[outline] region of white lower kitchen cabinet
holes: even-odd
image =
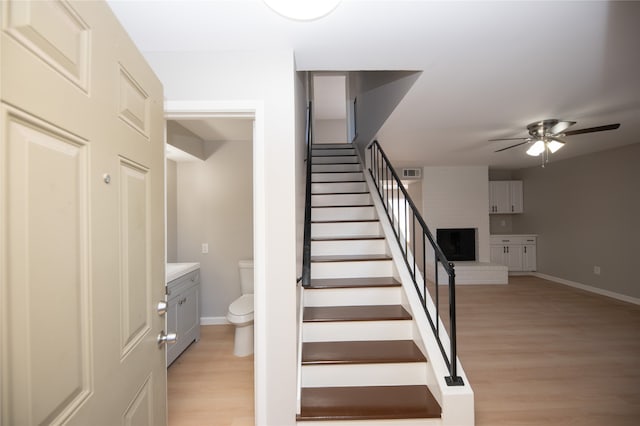
[[[200,270],[191,268],[192,270],[169,281],[167,285],[167,298],[168,306],[166,316],[167,333],[176,333],[177,338],[175,343],[167,345],[167,367],[171,364],[191,343],[200,339],[200,324],[199,301],[200,277]]]
[[[490,262],[505,265],[508,267],[509,272],[530,272],[536,270],[536,235],[492,235],[490,239]]]

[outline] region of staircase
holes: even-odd
[[[398,275],[357,156],[350,144],[314,144],[312,153],[311,284],[304,289],[302,337],[300,410],[297,420],[299,425],[310,424],[346,425],[358,420],[366,424],[441,425],[442,408],[427,385],[436,382],[419,339],[414,339],[415,327],[401,283],[396,279]]]

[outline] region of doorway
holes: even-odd
[[[255,210],[260,208],[253,201],[260,192],[260,184],[256,182],[254,171],[260,162],[260,137],[255,130],[261,127],[260,109],[251,105],[233,105],[169,102],[165,105],[169,140],[169,128],[179,129],[183,137],[175,144],[187,150],[191,147],[191,159],[167,165],[167,203],[175,203],[175,208],[167,206],[167,261],[199,262],[201,266],[201,308],[202,344],[194,347],[198,358],[216,359],[223,352],[228,362],[233,362],[233,326],[228,325],[225,317],[230,303],[240,295],[238,260],[253,259],[258,268],[262,257],[254,242],[255,231],[262,228],[254,222]],[[261,285],[260,274],[256,268],[254,322],[254,340],[259,340]],[[250,393],[252,404],[254,384],[260,381],[259,375],[254,374],[260,355],[259,345],[255,344],[257,354],[249,357],[251,380]],[[183,369],[190,359],[189,349],[173,364]],[[213,404],[208,404],[212,416],[220,408]],[[246,374],[247,359],[239,359]],[[171,182],[171,168],[175,168],[175,182]],[[169,406],[171,411],[171,383],[169,383]],[[236,372],[224,372],[226,380],[235,380],[227,376]],[[227,362],[220,357],[220,363]]]
[[[350,119],[354,106],[349,102],[348,91],[348,74],[333,72],[315,72],[312,77],[313,115],[314,143],[347,143],[352,141],[355,136],[355,127]]]

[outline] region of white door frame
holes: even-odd
[[[264,176],[265,162],[264,102],[260,100],[234,101],[216,101],[183,100],[179,101],[165,101],[165,119],[205,118],[212,117],[242,117],[254,119],[253,149],[253,193],[254,285],[254,387],[255,409],[255,424],[266,424],[267,371],[266,366],[266,298],[265,287],[266,267],[265,263],[266,255],[266,212]]]

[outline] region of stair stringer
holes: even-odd
[[[404,307],[412,314],[415,333],[414,339],[424,352],[428,362],[428,368],[432,369],[430,376],[435,379],[435,383],[429,383],[429,387],[442,409],[442,426],[474,426],[474,394],[459,359],[457,359],[457,372],[464,382],[464,386],[447,386],[445,378],[449,373],[424,310],[420,301],[409,270],[404,260],[404,256],[395,236],[394,232],[367,167],[363,165],[365,179],[372,197],[388,247],[398,276],[396,277],[402,284],[404,303]],[[448,351],[450,340],[443,323],[438,316],[440,336],[443,345]],[[424,295],[427,302],[427,308],[432,318],[436,318],[436,308],[428,292]],[[421,279],[420,273],[416,268],[416,275]]]

